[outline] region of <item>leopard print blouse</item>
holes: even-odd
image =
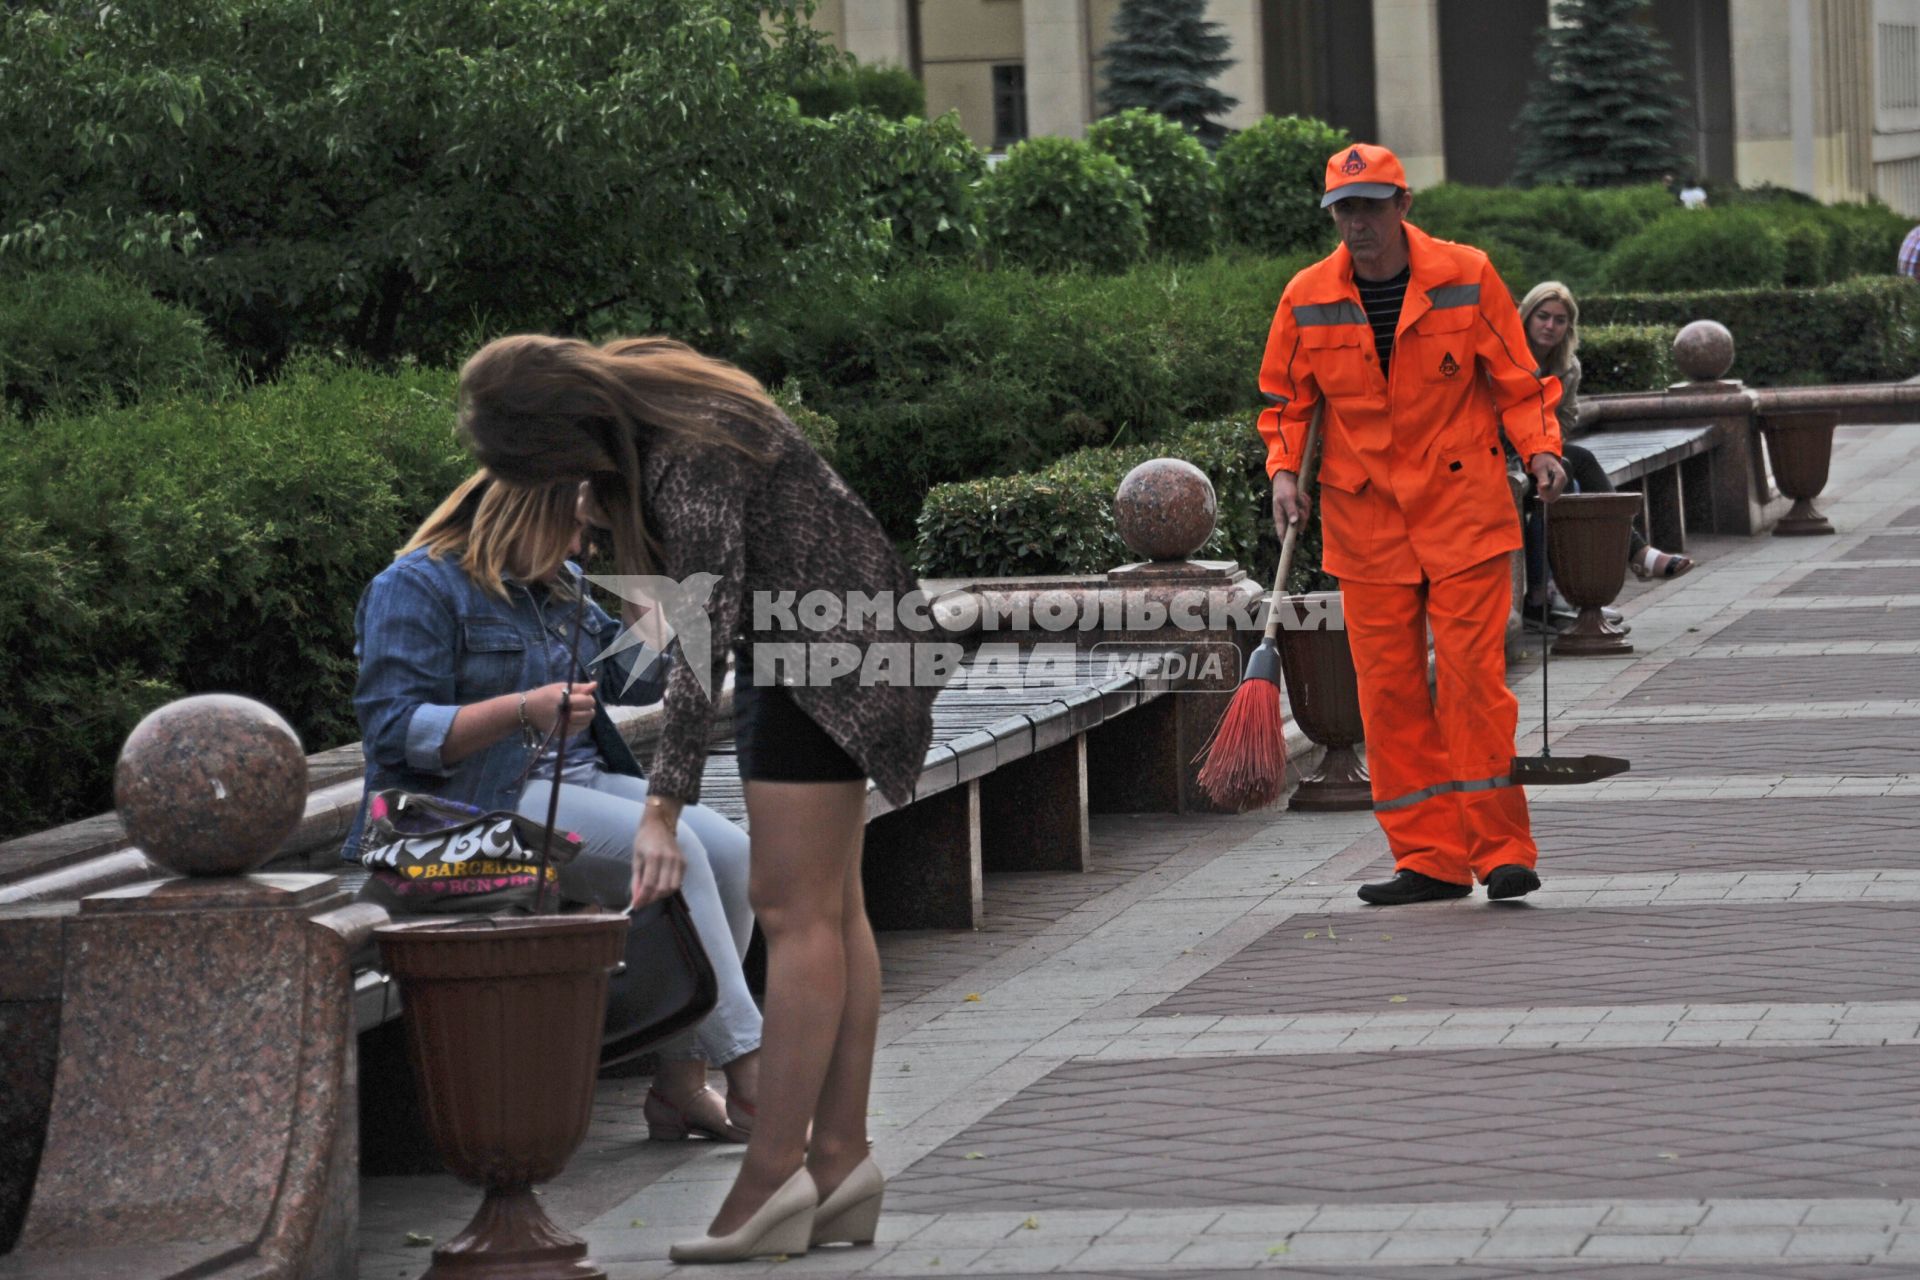
[[[915,580],[862,500],[783,416],[769,426],[729,416],[728,425],[766,457],[762,462],[726,447],[657,444],[642,459],[648,519],[662,548],[661,574],[681,580],[704,570],[720,577],[707,606],[712,628],[712,689],[718,690],[728,656],[735,645],[852,643],[865,658],[873,644],[904,644],[936,637],[901,627],[895,611],[870,611],[815,629],[793,630],[779,607],[761,609],[763,628],[755,631],[755,602],[795,602],[818,590],[844,603],[851,592],[888,593],[897,602],[916,590]],[[821,685],[802,683],[787,686],[796,704],[851,756],[895,805],[910,803],[932,736],[931,705],[938,690],[911,681],[862,682],[857,671]],[[663,730],[648,779],[652,792],[691,803],[698,799],[714,710],[690,662],[675,663],[667,684]]]

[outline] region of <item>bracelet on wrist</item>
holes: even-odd
[[[523,746],[530,748],[539,745],[540,737],[528,714],[527,705],[527,692],[523,691],[519,694],[518,707],[518,716]]]

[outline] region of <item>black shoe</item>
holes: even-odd
[[[1361,885],[1357,894],[1362,900],[1374,905],[1403,905],[1422,902],[1460,899],[1470,894],[1473,887],[1442,880],[1411,870],[1401,870],[1389,881]]]
[[[1500,900],[1521,897],[1541,887],[1541,879],[1533,869],[1516,864],[1509,864],[1494,869],[1485,879],[1488,900]]]

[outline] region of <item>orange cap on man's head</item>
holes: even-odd
[[[1401,164],[1390,150],[1377,145],[1361,143],[1336,153],[1329,159],[1326,170],[1325,194],[1320,207],[1325,208],[1339,200],[1352,197],[1375,198],[1392,197],[1408,186]]]

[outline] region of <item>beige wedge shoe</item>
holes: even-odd
[[[668,1255],[673,1262],[701,1264],[737,1262],[757,1257],[805,1255],[809,1247],[818,1198],[817,1189],[804,1166],[788,1180],[739,1228],[726,1236],[709,1236],[673,1244]]]
[[[811,1245],[843,1244],[870,1245],[875,1238],[884,1192],[884,1177],[878,1166],[869,1155],[819,1205],[815,1213],[811,1237]]]

